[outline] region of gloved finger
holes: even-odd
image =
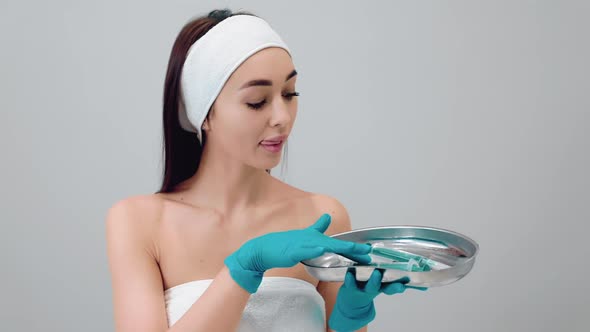
[[[405,276],[404,277],[397,279],[396,280],[383,283],[382,284],[382,290],[392,284],[398,283],[404,285],[404,287],[407,283],[411,282],[410,281],[409,277]]]
[[[326,231],[331,222],[331,217],[329,214],[325,213],[312,225],[307,228],[312,229],[313,229],[323,233]]]
[[[383,276],[381,271],[377,269],[374,269],[370,277],[365,286],[364,291],[367,293],[378,293],[381,286],[382,275]]]
[[[294,250],[289,253],[291,259],[298,262],[304,260],[312,259],[321,256],[325,253],[326,249],[322,247],[301,247]]]
[[[406,287],[403,283],[395,282],[382,286],[381,291],[382,292],[388,295],[390,295],[402,293],[405,291]]]
[[[371,257],[367,254],[363,255],[343,254],[340,254],[345,257],[361,264],[368,264],[372,261]]]
[[[406,288],[410,288],[418,290],[424,291],[428,289],[428,287],[423,287],[407,285],[410,281],[409,277],[405,276],[392,282],[398,282],[404,284]]]
[[[345,276],[344,285],[347,288],[358,288],[356,281],[356,278],[351,269],[348,269]]]
[[[405,285],[406,284],[410,282],[410,281],[409,277],[405,276],[401,278],[393,281],[389,283],[401,283]]]
[[[331,248],[335,253],[347,255],[368,255],[371,250],[371,246],[367,244],[354,242],[350,241],[341,240],[334,238],[326,237],[325,242],[327,247]]]

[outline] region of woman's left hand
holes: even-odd
[[[347,269],[344,283],[339,290],[334,307],[329,322],[329,326],[332,330],[339,331],[353,331],[361,328],[371,322],[376,316],[373,299],[381,293],[390,295],[403,293],[408,288],[416,289],[424,291],[428,289],[424,287],[405,286],[410,280],[406,277],[392,282],[382,283],[382,271],[375,268],[369,279],[365,282],[357,282],[352,269]]]

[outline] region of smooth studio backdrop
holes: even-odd
[[[156,192],[160,179],[162,93],[166,66],[174,38],[187,20],[216,8],[245,9],[267,19],[291,47],[298,72],[299,113],[290,143],[286,173],[278,166],[272,174],[300,188],[337,197],[348,209],[354,228],[382,225],[426,225],[459,231],[478,241],[482,250],[470,275],[456,283],[424,292],[408,291],[402,295],[377,297],[377,316],[369,331],[589,331],[588,226],[590,219],[590,93],[589,1],[76,1],[2,1],[0,5],[0,146],[2,150],[0,200],[2,268],[1,331],[108,331],[113,329],[111,288],[106,256],[104,214],[113,203],[128,196]]]

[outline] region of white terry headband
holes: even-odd
[[[255,16],[242,14],[228,17],[217,24],[196,41],[189,49],[181,74],[181,96],[184,101],[179,103],[179,119],[181,127],[185,130],[196,133],[202,145],[202,138],[201,127],[211,106],[219,94],[228,78],[246,59],[261,49],[269,47],[279,47],[285,49],[291,57],[291,51],[280,37],[265,20]]]

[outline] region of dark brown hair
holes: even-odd
[[[163,102],[163,173],[162,183],[158,193],[173,192],[176,186],[196,173],[206,141],[206,133],[202,131],[203,145],[199,144],[196,133],[186,131],[181,127],[178,116],[180,97],[180,82],[182,69],[189,49],[194,43],[218,23],[229,17],[236,15],[256,15],[243,11],[234,13],[229,9],[218,9],[210,12],[205,16],[195,18],[188,22],[180,31],[172,47],[165,79]],[[266,170],[269,174],[271,170]]]

